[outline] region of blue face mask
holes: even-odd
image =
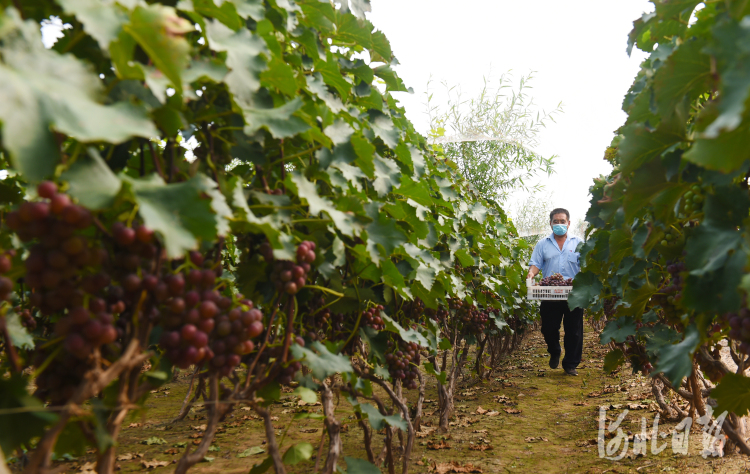
[[[567,226],[565,225],[560,224],[557,224],[553,225],[553,231],[555,235],[562,236],[566,234],[567,232]]]

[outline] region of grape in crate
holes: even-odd
[[[558,207],[550,213],[551,234],[538,242],[533,251],[527,278],[532,279],[541,271],[544,277],[541,281],[541,286],[571,286],[573,278],[580,270],[578,246],[581,240],[568,234],[570,223],[569,211]],[[540,305],[541,329],[550,355],[549,366],[554,369],[559,366],[561,351],[559,330],[562,322],[565,331],[563,345],[565,349],[565,355],[562,361],[562,367],[567,375],[578,376],[577,369],[582,357],[583,339],[583,308],[569,308],[567,300],[543,300]]]

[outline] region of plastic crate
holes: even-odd
[[[573,287],[571,286],[532,286],[534,282],[527,279],[527,290],[528,288],[527,298],[533,300],[567,300],[569,294]]]

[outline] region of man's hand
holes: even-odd
[[[530,267],[527,275],[527,279],[532,279],[538,274],[540,270],[536,266],[533,265],[531,266]]]

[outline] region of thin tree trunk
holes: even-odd
[[[337,461],[342,451],[342,443],[340,435],[341,425],[335,418],[334,414],[335,410],[333,399],[333,393],[327,384],[324,381],[321,385],[321,401],[323,412],[325,416],[325,424],[329,437],[329,447],[323,473],[330,474],[336,472]]]

